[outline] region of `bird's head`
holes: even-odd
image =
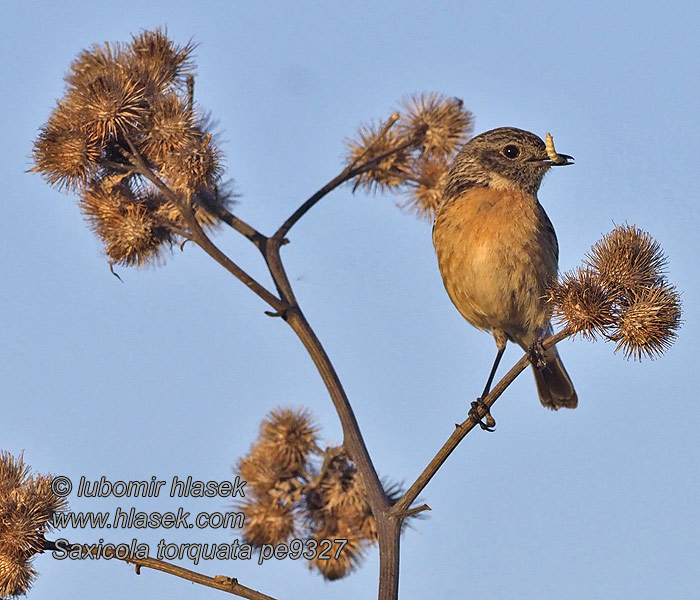
[[[547,144],[538,136],[528,131],[511,127],[504,127],[485,132],[469,140],[458,153],[449,171],[445,193],[446,197],[458,195],[470,187],[492,187],[502,189],[516,189],[535,194],[539,188],[543,177],[550,167],[573,164],[573,157],[555,152],[552,139],[548,134]]]

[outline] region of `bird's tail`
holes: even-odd
[[[533,370],[540,400],[542,405],[552,410],[557,410],[562,407],[574,409],[578,403],[578,398],[570,378],[562,362],[556,347],[545,350],[546,367],[540,368],[533,365]]]

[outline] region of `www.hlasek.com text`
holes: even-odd
[[[124,510],[117,506],[116,512],[58,512],[53,515],[51,525],[57,529],[69,528],[92,529],[110,528],[135,529],[190,529],[194,528],[203,529],[239,529],[243,527],[245,516],[243,512],[201,512],[193,517],[181,507],[175,512],[147,512],[137,511],[134,507]]]

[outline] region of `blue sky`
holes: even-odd
[[[507,125],[555,135],[558,150],[576,156],[576,166],[554,171],[545,180],[539,196],[559,234],[561,270],[575,268],[592,243],[618,223],[632,223],[652,233],[669,256],[669,278],[683,294],[684,324],[676,344],[656,361],[626,362],[608,342],[565,341],[559,349],[579,394],[579,409],[552,413],[540,407],[530,372],[522,375],[495,406],[496,434],[471,433],[420,497],[434,510],[405,533],[402,546],[401,598],[691,598],[698,588],[700,555],[697,374],[692,341],[699,336],[697,258],[700,115],[698,9],[693,2],[645,3],[303,2],[200,2],[191,4],[124,2],[4,2],[0,27],[3,143],[0,147],[4,190],[1,242],[0,448],[19,453],[39,472],[117,480],[183,477],[219,481],[231,478],[231,467],[247,450],[266,411],[278,405],[306,406],[316,415],[328,444],[340,442],[340,428],[322,384],[296,337],[281,321],[263,316],[266,306],[194,246],[174,254],[161,269],[118,269],[124,284],[111,275],[97,239],[86,229],[73,198],[51,189],[29,169],[32,139],[63,91],[63,75],[76,53],[96,42],[125,40],[143,28],[165,26],[177,42],[198,41],[196,98],[217,120],[228,169],[241,196],[236,214],[268,234],[305,199],[342,169],[343,141],[362,122],[388,115],[405,94],[430,90],[461,98],[476,117],[476,132]],[[496,349],[491,337],[464,322],[443,291],[428,225],[397,209],[395,196],[355,194],[347,186],[328,197],[298,224],[283,255],[302,307],[330,355],[345,385],[380,475],[409,484],[419,474],[479,393]],[[43,555],[34,562],[40,573],[31,598],[91,597],[209,598],[218,593],[153,571],[137,576],[121,563],[57,561]],[[374,597],[378,560],[373,550],[360,570],[345,580],[327,584],[297,561],[200,563],[205,574],[226,574],[279,599]],[[121,530],[119,540],[230,543],[231,532],[204,529],[193,533]],[[268,282],[256,250],[223,230],[215,241],[253,274]],[[126,502],[70,497],[73,510],[114,510]],[[226,499],[183,501],[187,511],[227,510]],[[94,541],[113,532],[66,531],[74,541]],[[142,510],[170,510],[171,498],[145,501]],[[503,368],[521,355],[510,346]]]

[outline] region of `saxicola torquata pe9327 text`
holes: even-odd
[[[433,231],[433,240],[444,285],[450,298],[463,317],[475,327],[493,332],[498,352],[482,398],[487,394],[508,339],[530,351],[540,339],[551,332],[550,317],[545,298],[548,286],[558,275],[558,245],[554,228],[536,196],[542,180],[551,166],[571,164],[572,157],[556,154],[550,136],[547,143],[531,132],[509,127],[488,131],[469,140],[459,152],[449,170],[444,194],[436,213]],[[555,346],[539,356],[547,364],[532,364],[540,402],[549,409],[576,408],[578,400],[573,385],[561,361],[557,350]]]

